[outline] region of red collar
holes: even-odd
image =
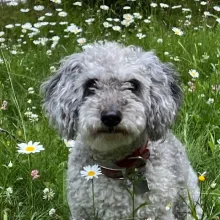
[[[143,168],[146,164],[147,159],[150,157],[150,153],[148,147],[148,140],[147,143],[141,147],[137,148],[133,153],[127,156],[123,159],[116,162],[115,161],[115,165],[119,168],[111,168],[100,165],[100,166],[102,173],[103,174],[107,177],[112,178],[124,178],[125,174],[129,173],[129,169],[131,172],[131,169],[139,169]]]

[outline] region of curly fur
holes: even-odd
[[[197,185],[197,177],[188,160],[183,146],[168,129],[174,120],[181,101],[181,92],[176,74],[171,64],[162,63],[153,52],[145,52],[141,48],[133,46],[126,46],[113,42],[93,44],[80,53],[71,55],[62,60],[59,70],[44,83],[41,88],[44,95],[44,109],[47,113],[50,121],[58,130],[62,137],[76,140],[76,144],[69,157],[68,168],[68,199],[72,217],[77,220],[89,219],[88,215],[92,216],[92,205],[91,182],[83,179],[80,175],[80,171],[84,166],[96,163],[112,163],[123,158],[131,153],[134,149],[143,144],[149,139],[150,158],[147,162],[144,173],[148,180],[150,191],[135,197],[135,203],[136,207],[147,201],[147,206],[141,208],[136,215],[140,220],[148,218],[162,220],[186,219],[187,205],[183,200],[187,201],[187,190],[188,188],[195,203],[199,198],[199,189]],[[102,174],[95,182],[95,197],[96,207],[102,220],[129,218],[132,212],[131,198],[127,191],[121,186],[122,180],[108,178]],[[100,119],[102,111],[115,110],[122,112],[122,121],[114,128],[114,132],[110,132]],[[92,89],[92,94],[87,96],[87,87],[90,80],[95,80],[96,85]],[[135,92],[131,90],[131,80],[138,82],[138,88]],[[200,216],[202,210],[198,207],[197,211]],[[167,204],[171,204],[171,208],[166,210]]]

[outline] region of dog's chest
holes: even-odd
[[[122,180],[116,180],[108,178],[104,176],[101,176],[97,179],[93,179],[94,187],[94,192],[92,189],[92,180],[87,181],[82,179],[80,182],[76,181],[71,184],[70,195],[71,193],[72,198],[76,203],[78,207],[84,207],[81,209],[79,208],[79,213],[82,213],[85,209],[89,214],[93,208],[93,197],[94,195],[95,208],[99,211],[99,215],[104,217],[100,219],[109,219],[112,217],[115,219],[120,219],[122,216],[127,217],[132,215],[132,208],[134,203],[136,207],[146,204],[146,201],[149,201],[149,194],[148,193],[136,195],[133,198],[133,187],[131,183],[127,183]],[[146,217],[148,212],[146,208],[141,212],[144,212]]]
[[[167,153],[162,154],[157,150],[150,147],[151,153],[150,159],[147,162],[144,172],[144,177],[146,177],[150,190],[148,191],[146,185],[139,186],[141,189],[138,195],[133,196],[133,185],[129,182],[127,183],[123,180],[109,178],[103,175],[93,179],[94,187],[94,192],[92,186],[92,180],[86,180],[80,173],[84,166],[93,165],[94,163],[90,150],[85,150],[85,147],[79,145],[79,148],[74,149],[69,158],[68,179],[68,192],[69,200],[78,205],[70,208],[73,209],[78,213],[82,213],[85,211],[90,212],[93,208],[93,199],[94,197],[95,207],[104,217],[100,219],[110,219],[114,216],[114,219],[119,219],[123,216],[127,217],[132,214],[133,207],[138,208],[136,207],[142,206],[142,208],[138,211],[137,216],[147,217],[160,207],[153,207],[155,203],[159,204],[164,210],[168,203],[172,200],[171,198],[175,190],[171,189],[171,194],[168,189],[171,188],[174,183],[169,181],[166,177],[171,175],[170,171],[167,166],[162,166],[161,164]],[[169,162],[165,164],[169,166]]]
[[[126,180],[116,179],[109,178],[103,175],[93,179],[94,187],[94,192],[92,186],[92,180],[87,180],[81,176],[80,172],[84,166],[91,165],[94,163],[91,155],[89,155],[83,151],[79,152],[76,153],[72,152],[69,159],[68,178],[68,187],[69,195],[78,205],[78,207],[84,207],[83,209],[91,210],[91,207],[93,207],[93,197],[98,210],[107,210],[105,215],[110,216],[121,216],[125,215],[126,216],[132,213],[133,201],[136,207],[143,204],[147,201],[150,194],[147,189],[147,183],[141,190],[138,186],[139,194],[133,197],[133,186],[131,182]],[[118,214],[114,213],[117,208]]]

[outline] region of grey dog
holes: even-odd
[[[181,102],[181,90],[178,84],[178,78],[171,64],[162,63],[153,52],[146,52],[138,46],[126,46],[113,42],[99,42],[86,47],[83,52],[71,55],[62,60],[60,68],[55,75],[50,77],[41,87],[44,97],[43,109],[47,112],[50,122],[56,127],[63,138],[75,139],[75,145],[70,153],[68,165],[68,201],[71,212],[72,218],[77,220],[88,219],[94,219],[94,207],[99,219],[107,220],[132,219],[171,220],[176,219],[180,220],[187,219],[189,215],[189,194],[194,203],[197,216],[201,216],[201,209],[198,205],[200,191],[198,186],[196,173],[194,172],[186,155],[184,147],[176,137],[168,129],[174,120]],[[86,165],[98,164],[104,174],[94,180],[94,193],[92,193],[92,183],[81,176],[80,172]]]

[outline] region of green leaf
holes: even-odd
[[[147,204],[149,203],[145,202],[141,204],[136,208],[135,207],[134,214],[138,213],[136,212],[143,207],[149,205]]]

